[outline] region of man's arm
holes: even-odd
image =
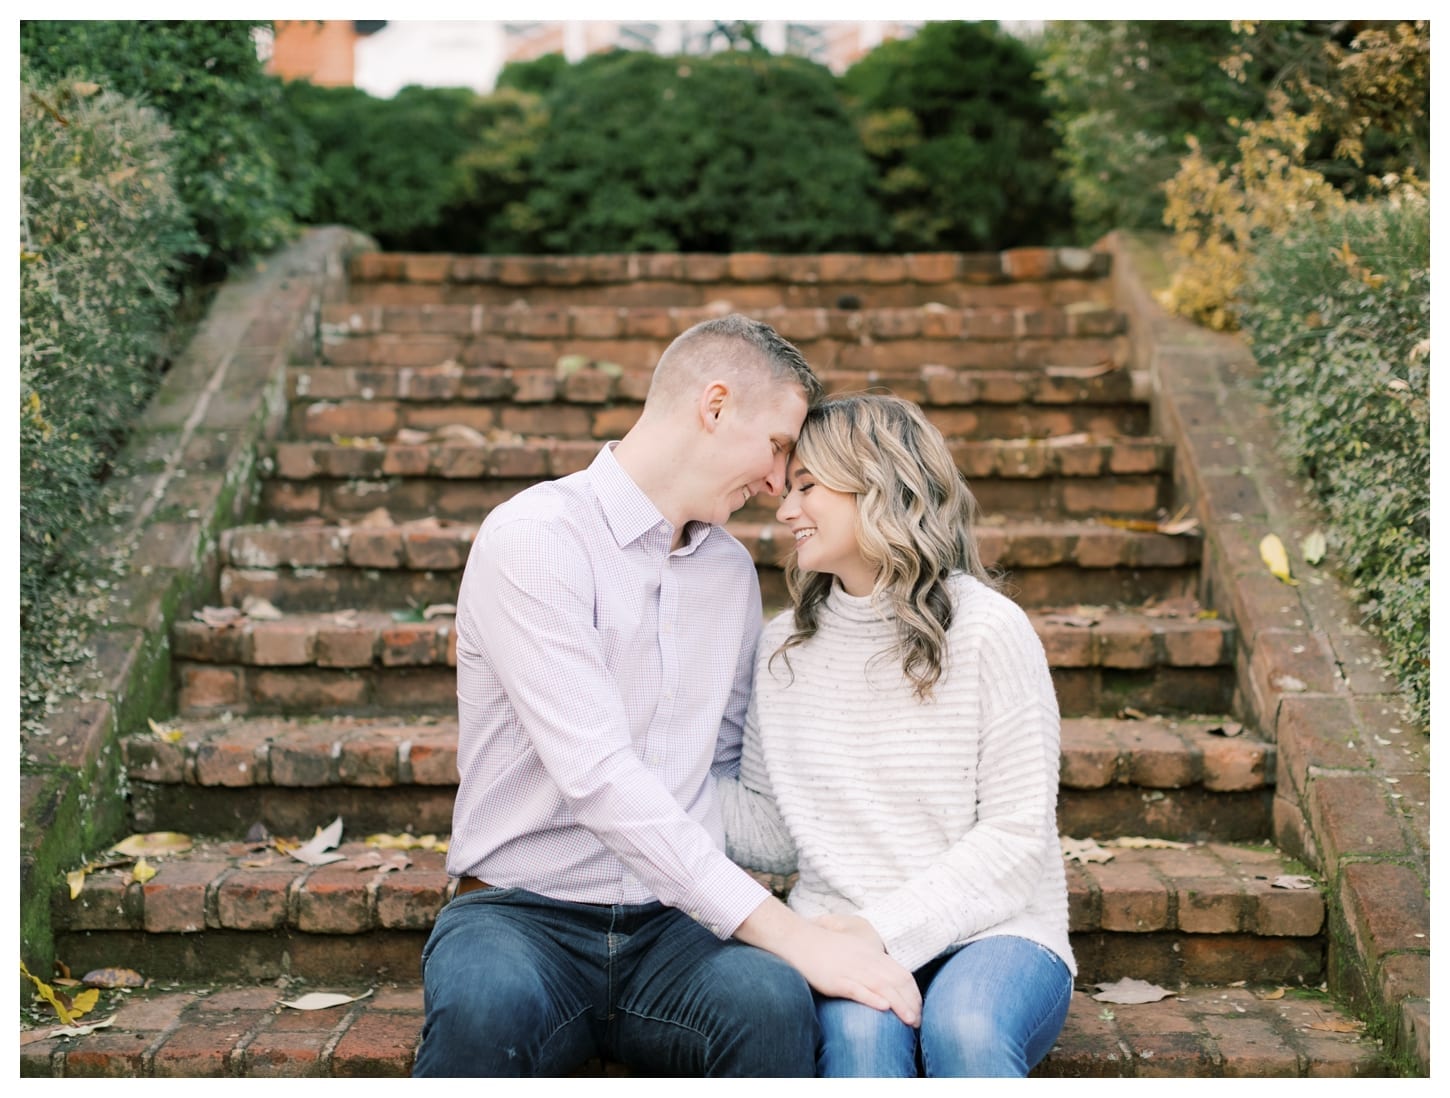
[[[537,756],[578,822],[611,850],[662,902],[687,911],[724,938],[767,892],[732,862],[636,754],[620,690],[606,662],[602,640],[594,624],[594,582],[587,552],[560,524],[516,521],[486,532],[464,577],[460,598],[476,624],[472,637],[461,620],[460,640],[475,644],[488,656]]]

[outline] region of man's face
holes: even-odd
[[[721,407],[713,452],[714,468],[712,498],[704,504],[709,514],[699,516],[707,521],[722,523],[757,494],[779,495],[784,485],[786,460],[799,432],[807,410],[805,395],[796,385],[776,384],[762,387],[748,399],[741,399],[741,394],[732,394]]]

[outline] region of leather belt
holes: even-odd
[[[457,887],[455,893],[455,897],[474,891],[481,889],[487,889],[495,886],[472,876],[459,878]]]

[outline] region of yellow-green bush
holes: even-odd
[[[21,206],[20,217],[20,589],[22,713],[32,716],[43,703],[44,682],[36,686],[35,667],[43,663],[55,637],[50,612],[54,564],[67,534],[90,528],[102,470],[131,419],[154,390],[177,295],[171,280],[186,258],[200,250],[187,211],[173,188],[170,132],[154,111],[90,83],[36,84],[23,75],[20,99]]]

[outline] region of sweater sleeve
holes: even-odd
[[[757,710],[758,691],[752,697],[747,710],[738,779],[721,778],[717,783],[724,823],[727,855],[738,864],[770,873],[789,874],[797,869],[797,850],[778,808],[765,763]]]
[[[1025,614],[1013,605],[1003,619],[992,620],[989,633],[963,653],[976,652],[979,666],[963,672],[978,675],[982,699],[975,823],[943,856],[859,912],[879,933],[890,954],[909,969],[916,969],[955,942],[985,931],[1024,910],[1036,893],[1049,856],[1057,856],[1056,819],[1060,723],[1055,694],[1043,649]]]

